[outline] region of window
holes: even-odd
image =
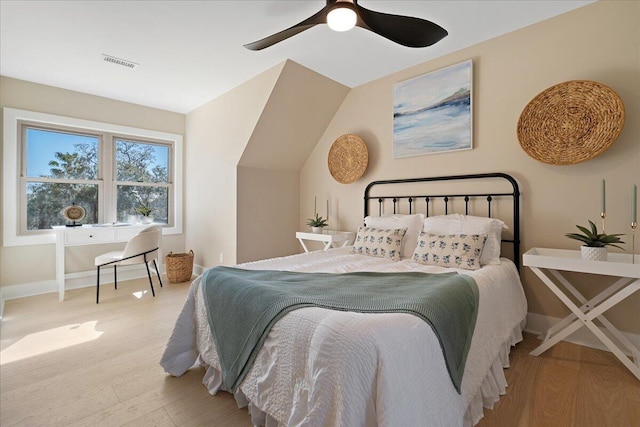
[[[181,233],[182,211],[182,137],[177,135],[6,108],[4,112],[3,174],[3,233],[5,246],[52,243],[54,238],[51,226],[66,224],[61,212],[67,206],[74,204],[82,206],[87,213],[83,223],[130,222],[142,214],[152,216],[155,222],[167,224],[163,234]]]
[[[25,190],[20,192],[24,200],[21,218],[23,234],[35,230],[50,230],[52,225],[65,225],[65,220],[61,213],[65,207],[74,204],[82,206],[86,212],[85,223],[97,223],[99,219],[99,157],[100,138],[93,135],[40,128],[26,124],[21,126],[23,143],[21,163],[26,170],[21,174]]]
[[[125,222],[130,221],[129,217],[136,214],[147,216],[153,216],[155,222],[167,223],[169,215],[169,197],[170,193],[169,174],[170,146],[146,143],[117,138],[115,142],[116,150],[116,164],[117,207],[118,217]]]

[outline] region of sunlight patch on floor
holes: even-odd
[[[144,295],[148,293],[150,291],[144,290],[146,291],[141,291],[133,292],[133,294],[132,295],[139,299],[141,299]]]
[[[0,365],[2,365],[51,352],[98,339],[103,333],[96,330],[97,321],[91,321],[83,323],[67,325],[30,334],[19,340],[0,352]]]

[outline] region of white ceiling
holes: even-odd
[[[289,27],[320,10],[325,4],[323,0],[287,1],[152,1],[66,1],[0,0],[0,74],[6,76],[177,112],[186,113],[288,58],[347,86],[354,87],[392,73],[588,4],[594,0],[567,1],[537,0],[397,1],[359,0],[360,5],[376,11],[419,17],[433,21],[448,30],[450,35],[432,47],[417,49],[403,47],[361,28],[356,28],[346,33],[335,33],[322,24],[262,51],[248,51],[243,45]],[[103,61],[102,53],[141,64],[136,69],[131,69]]]

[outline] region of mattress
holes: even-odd
[[[491,408],[507,388],[503,368],[507,367],[510,347],[522,339],[521,332],[528,308],[516,268],[510,260],[502,259],[501,265],[489,265],[475,271],[459,270],[419,264],[408,260],[394,261],[350,253],[350,248],[339,248],[243,264],[237,266],[246,269],[271,269],[292,271],[337,273],[359,271],[397,272],[416,271],[435,273],[454,271],[471,276],[479,287],[479,312],[460,391],[456,392],[447,371],[438,339],[428,324],[411,314],[372,314],[336,311],[320,308],[303,308],[289,313],[274,325],[256,359],[235,395],[240,406],[248,406],[254,425],[277,426],[397,426],[401,425],[468,426],[476,424],[483,417],[483,407]],[[180,375],[197,363],[206,367],[204,383],[212,395],[223,389],[219,361],[209,326],[198,278],[192,283],[188,298],[160,363],[171,375]]]

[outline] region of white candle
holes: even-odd
[[[605,179],[602,179],[601,186],[601,213],[606,213],[606,196],[605,183]]]
[[[637,185],[633,184],[632,195],[632,222],[637,223]]]

